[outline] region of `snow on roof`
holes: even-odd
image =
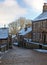
[[[47,19],[47,12],[44,12],[41,14],[32,21],[35,21],[43,20]]]
[[[4,39],[8,38],[8,28],[0,28],[0,39]]]
[[[19,35],[25,35],[33,30],[32,29],[30,26],[29,29],[28,27],[26,32],[25,29],[23,29],[19,31]]]
[[[42,45],[45,47],[47,47],[47,45]]]

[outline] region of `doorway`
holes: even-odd
[[[46,43],[46,33],[43,32],[42,37],[43,43]]]

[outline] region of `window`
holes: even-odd
[[[35,39],[35,33],[33,33],[33,39]]]

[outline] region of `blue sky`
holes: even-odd
[[[4,24],[8,25],[6,24],[10,24],[9,23],[14,21],[20,17],[24,17],[31,20],[38,16],[42,11],[44,2],[47,2],[47,0],[0,0],[0,26],[3,26]]]

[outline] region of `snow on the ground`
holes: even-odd
[[[47,45],[42,45],[45,47],[47,47]]]
[[[14,42],[16,43],[13,43],[13,45],[18,45],[18,42]]]
[[[41,49],[33,49],[36,51],[44,53],[47,53],[47,50]]]
[[[9,50],[2,52],[0,50],[0,57],[5,53],[9,52],[7,51]]]

